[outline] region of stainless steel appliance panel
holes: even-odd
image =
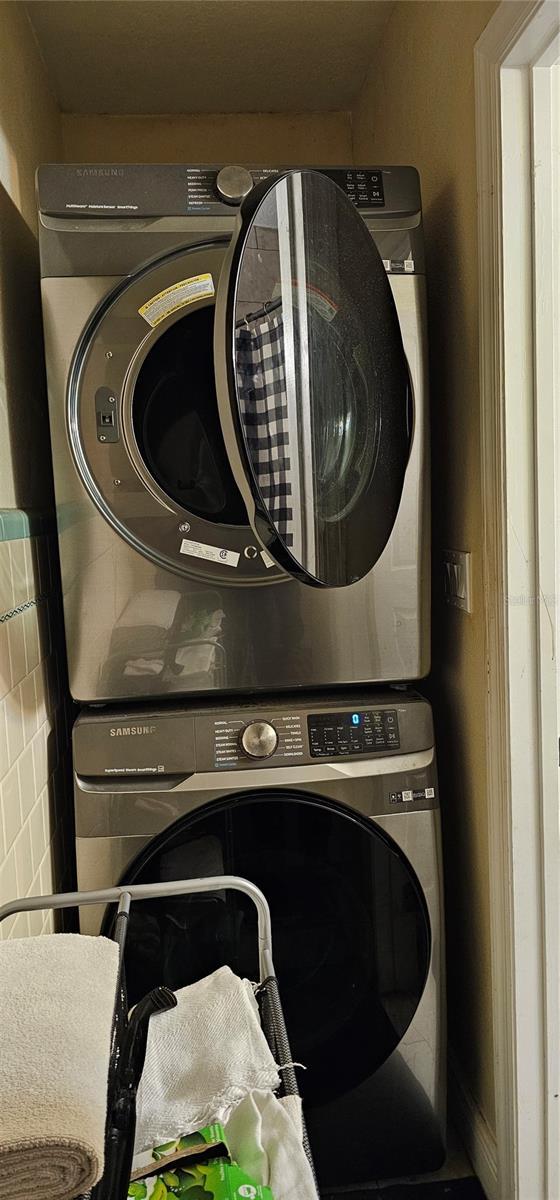
[[[167,870],[203,871],[205,852],[219,853],[218,843],[200,832],[219,812],[233,814],[251,801],[262,806],[264,829],[270,826],[267,805],[300,804],[335,820],[355,816],[360,829],[387,836],[409,878],[410,896],[402,909],[402,886],[383,872],[385,850],[375,862],[376,915],[390,929],[392,904],[401,906],[392,949],[382,970],[391,968],[385,1008],[400,1029],[417,947],[413,911],[420,895],[429,931],[422,987],[396,1044],[374,1074],[353,1086],[327,1088],[323,1101],[310,1091],[308,1118],[324,1184],[371,1181],[372,1162],[378,1165],[377,1175],[434,1169],[443,1154],[445,1134],[445,991],[441,847],[438,787],[430,707],[422,698],[391,691],[330,694],[324,698],[292,696],[263,704],[216,706],[207,701],[162,712],[147,706],[114,713],[83,712],[74,729],[75,801],[79,887],[110,886],[127,875],[149,875],[151,856],[169,846]],[[256,743],[243,741],[243,732],[260,723],[281,731],[283,722],[300,725],[290,737],[294,756],[299,738],[303,749],[297,765],[288,766],[280,736],[274,751],[265,742],[259,747],[271,757],[251,762]],[[357,1113],[366,1126],[384,1130],[383,1138],[360,1137],[349,1162],[333,1163],[333,1179],[329,1174],[332,1156],[325,1152],[325,1131],[355,1137]],[[270,876],[282,880],[285,895],[295,886],[295,876],[283,860],[284,846]],[[290,833],[289,845],[297,860],[308,855],[310,873],[313,869],[313,843],[304,838],[300,848]],[[215,756],[222,737],[233,731],[238,752],[224,761]],[[83,931],[97,932],[103,913],[84,911]],[[324,728],[333,752],[323,757],[313,755]],[[150,743],[169,766],[161,773],[153,769]],[[372,737],[385,745],[365,751],[362,739]],[[364,868],[360,857],[354,860],[354,876]],[[276,931],[281,950],[284,927]]]
[[[430,662],[429,615],[429,460],[427,418],[426,305],[417,194],[408,176],[398,192],[398,169],[384,173],[386,199],[392,189],[399,206],[393,217],[373,207],[363,211],[363,219],[385,258],[412,383],[414,418],[412,445],[399,509],[389,541],[373,569],[362,580],[347,587],[316,589],[300,583],[265,560],[247,525],[215,523],[194,516],[185,528],[185,512],[145,474],[127,406],[132,385],[159,341],[161,329],[171,335],[177,314],[152,329],[146,323],[132,362],[129,352],[132,313],[124,321],[105,314],[106,299],[124,284],[135,287],[139,305],[154,296],[149,279],[155,271],[167,286],[176,280],[175,257],[191,256],[195,276],[207,268],[216,277],[235,223],[234,211],[225,204],[201,214],[128,220],[111,217],[41,215],[42,282],[51,425],[70,686],[74,699],[86,703],[210,693],[235,693],[416,679],[428,673]],[[72,424],[68,394],[78,346],[93,319],[103,331],[83,364],[83,421]],[[197,317],[211,312],[212,304],[204,297],[187,310]],[[101,425],[110,414],[113,396],[116,424]],[[195,557],[182,552],[183,543],[195,543]],[[88,374],[91,355],[97,356],[95,372]],[[122,378],[122,394],[111,389]],[[143,329],[142,318],[136,313],[136,328]],[[408,190],[412,208],[403,202]]]

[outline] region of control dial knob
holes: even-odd
[[[265,721],[254,721],[245,727],[241,736],[241,746],[246,755],[252,758],[262,759],[272,756],[278,744],[278,735],[273,725]]]
[[[237,166],[227,166],[220,170],[216,179],[216,190],[221,200],[227,204],[238,205],[253,188],[253,177],[247,169]]]

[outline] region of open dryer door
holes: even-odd
[[[299,580],[319,586],[342,587],[363,578],[375,564],[389,539],[399,507],[410,446],[410,383],[396,308],[381,257],[361,216],[341,189],[320,171],[301,170],[266,179],[249,193],[239,211],[237,234],[233,238],[220,276],[215,321],[215,368],[219,409],[229,460],[253,530],[277,564]]]

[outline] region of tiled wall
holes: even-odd
[[[71,860],[67,774],[67,717],[64,682],[64,654],[59,642],[60,619],[57,596],[57,568],[51,533],[37,525],[35,530],[27,515],[16,511],[0,513],[0,904],[19,896],[44,893],[72,883],[65,867]],[[18,915],[0,925],[0,937],[23,936],[50,928],[51,914]]]

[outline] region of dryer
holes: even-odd
[[[444,1155],[445,1085],[445,1035],[442,884],[438,792],[431,710],[426,701],[397,691],[259,700],[255,705],[201,703],[164,710],[146,707],[117,712],[83,711],[73,734],[78,878],[79,889],[234,873],[260,885],[271,905],[275,962],[294,1058],[308,1068],[299,1075],[319,1181],[325,1189],[438,1168]],[[131,1003],[159,982],[178,988],[226,963],[250,979],[256,974],[254,914],[242,896],[225,892],[219,896],[183,898],[133,906],[127,942],[127,981]],[[98,932],[103,915],[87,908],[82,919],[83,932]]]
[[[419,181],[413,167],[279,169],[111,164],[90,166],[43,166],[38,173],[42,290],[59,539],[71,693],[81,703],[214,692],[236,692],[417,679],[429,670],[429,572],[426,309]]]

